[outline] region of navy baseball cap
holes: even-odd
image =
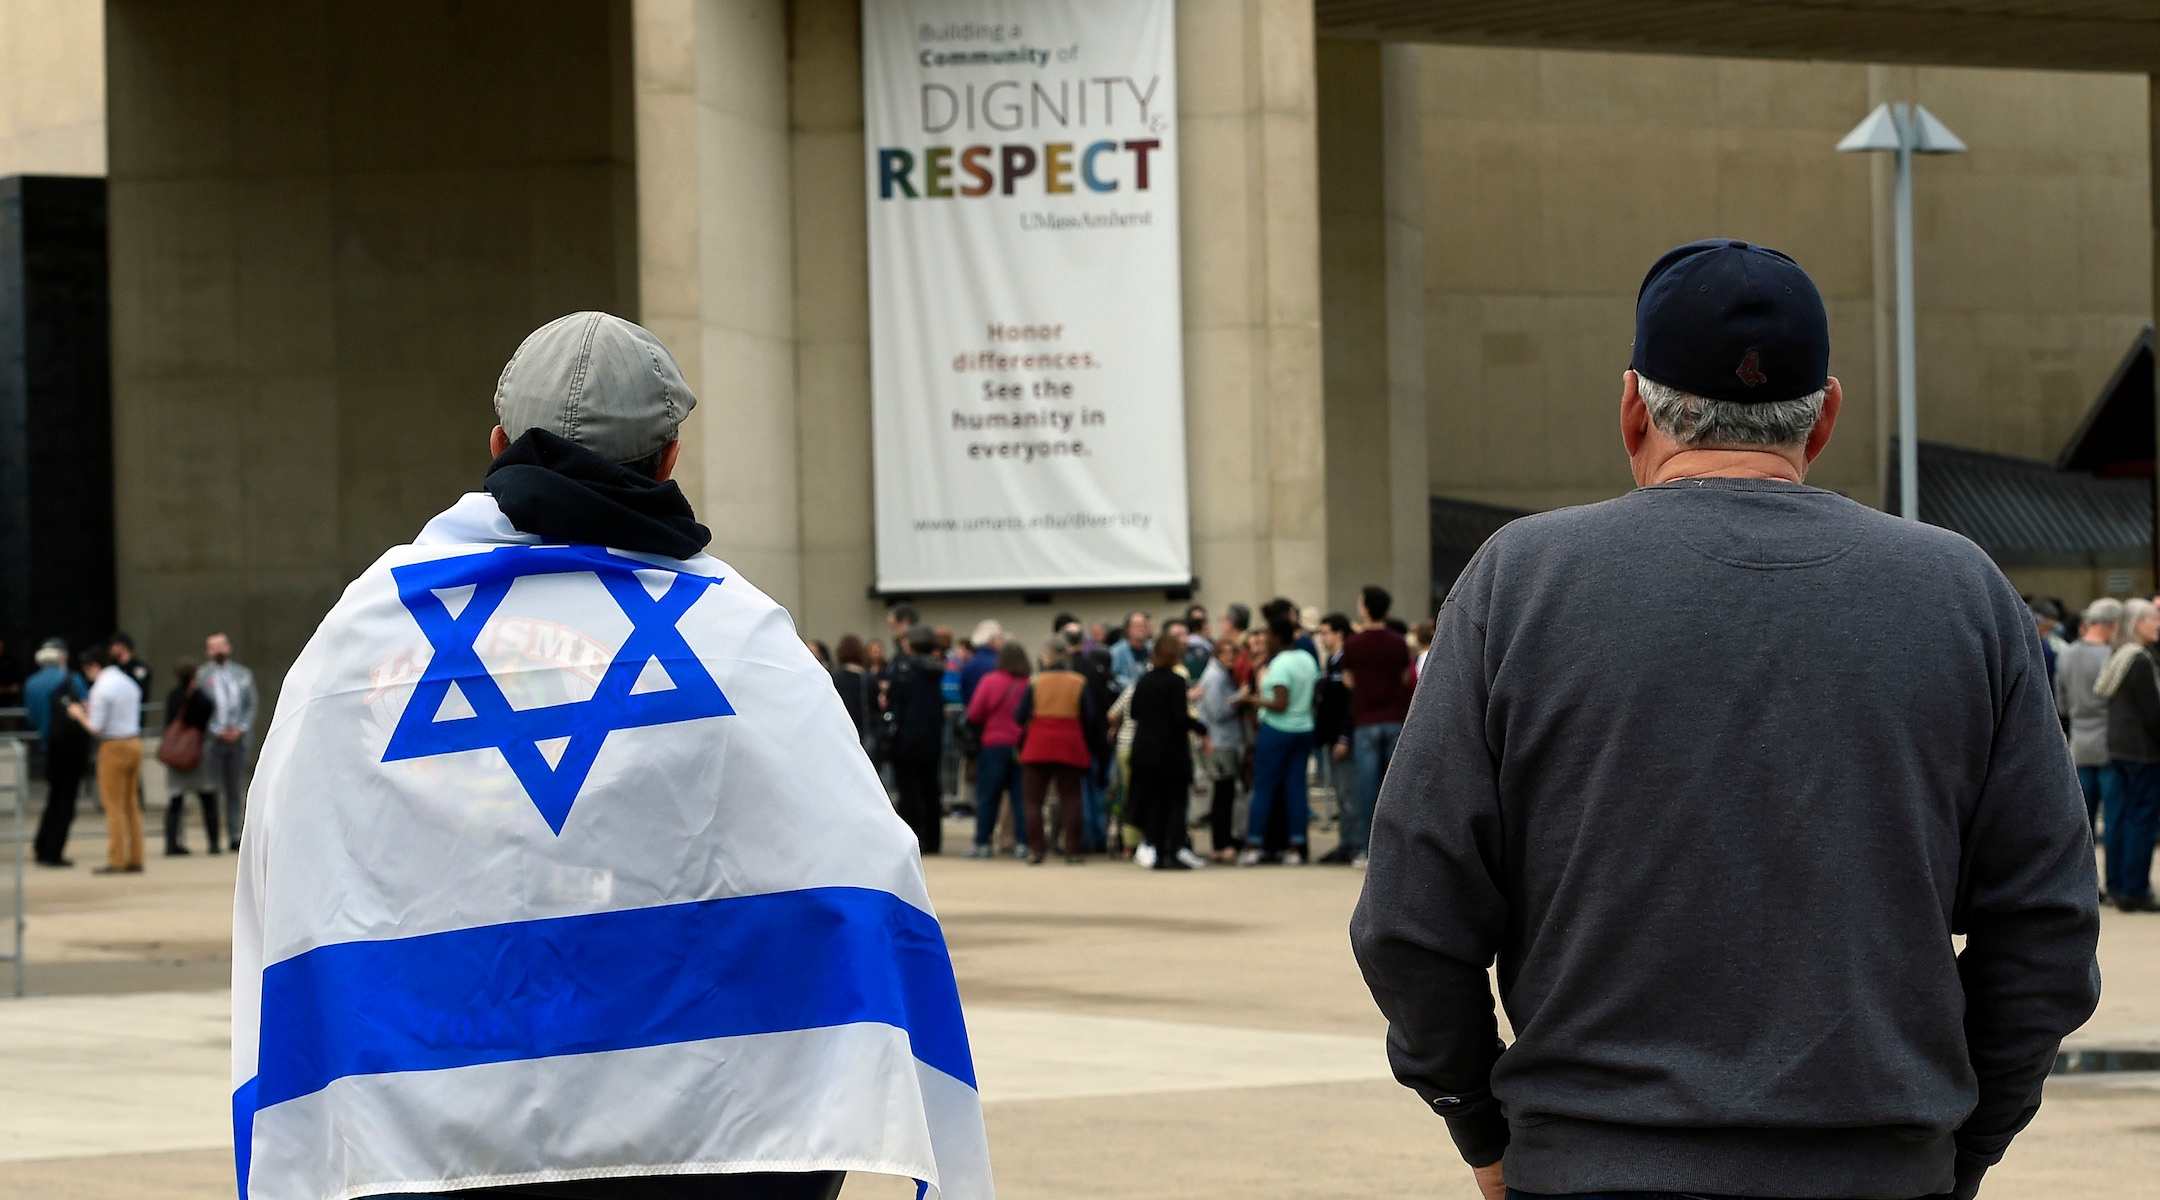
[[[1762,403],[1799,399],[1827,386],[1830,335],[1823,301],[1811,279],[1789,255],[1739,240],[1713,239],[1689,243],[1666,252],[1649,270],[1639,290],[1631,367],[1641,376],[1689,394],[1734,403]]]

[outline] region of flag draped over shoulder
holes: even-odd
[[[952,970],[910,831],[893,812],[830,682],[778,605],[707,555],[683,562],[586,546],[547,545],[512,528],[488,495],[470,495],[430,524],[414,545],[393,549],[347,589],[288,674],[252,787],[234,914],[234,1132],[241,1196],[307,1200],[621,1176],[742,1171],[853,1170],[915,1177],[934,1195],[985,1200],[993,1195],[981,1110]]]

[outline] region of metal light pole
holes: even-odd
[[[1894,224],[1898,366],[1900,515],[1909,520],[1919,520],[1912,206],[1911,163],[1913,154],[1952,154],[1966,152],[1967,146],[1921,105],[1882,103],[1836,145],[1839,152],[1891,152],[1895,154],[1895,209]]]

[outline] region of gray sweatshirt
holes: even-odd
[[[1889,517],[1828,492],[1774,481],[1707,480],[1669,484],[1512,523],[1477,553],[1448,599],[1374,818],[1369,872],[1350,930],[1368,984],[1391,1025],[1388,1044],[1396,1076],[1434,1107],[1473,1166],[1502,1157],[1509,1185],[1531,1193],[1638,1191],[1797,1197],[1910,1197],[1953,1190],[1968,1195],[2036,1110],[2061,1037],[2088,1018],[2098,1000],[2096,883],[2086,813],[2055,715],[2036,630],[2016,592],[1977,547],[1950,532]],[[1515,1043],[1499,1044],[1486,971],[1494,960]]]
[[[2058,711],[2068,719],[2072,758],[2077,766],[2104,767],[2109,760],[2107,746],[2108,700],[2095,694],[2094,684],[2111,655],[2110,646],[2079,640],[2058,653],[2055,687]]]
[[[1207,725],[1209,738],[1216,751],[1233,751],[1242,749],[1244,738],[1242,712],[1230,703],[1237,690],[1237,685],[1229,670],[1223,667],[1219,661],[1210,660],[1200,680],[1201,695],[1197,706],[1200,719]]]

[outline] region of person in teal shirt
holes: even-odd
[[[1241,700],[1258,710],[1258,729],[1254,747],[1254,773],[1247,847],[1237,860],[1242,867],[1260,863],[1267,822],[1278,799],[1287,805],[1289,845],[1281,860],[1288,866],[1302,865],[1307,855],[1308,798],[1306,777],[1313,741],[1313,699],[1320,672],[1313,655],[1295,646],[1296,628],[1280,616],[1269,621],[1266,633],[1268,660],[1254,693],[1246,693]]]

